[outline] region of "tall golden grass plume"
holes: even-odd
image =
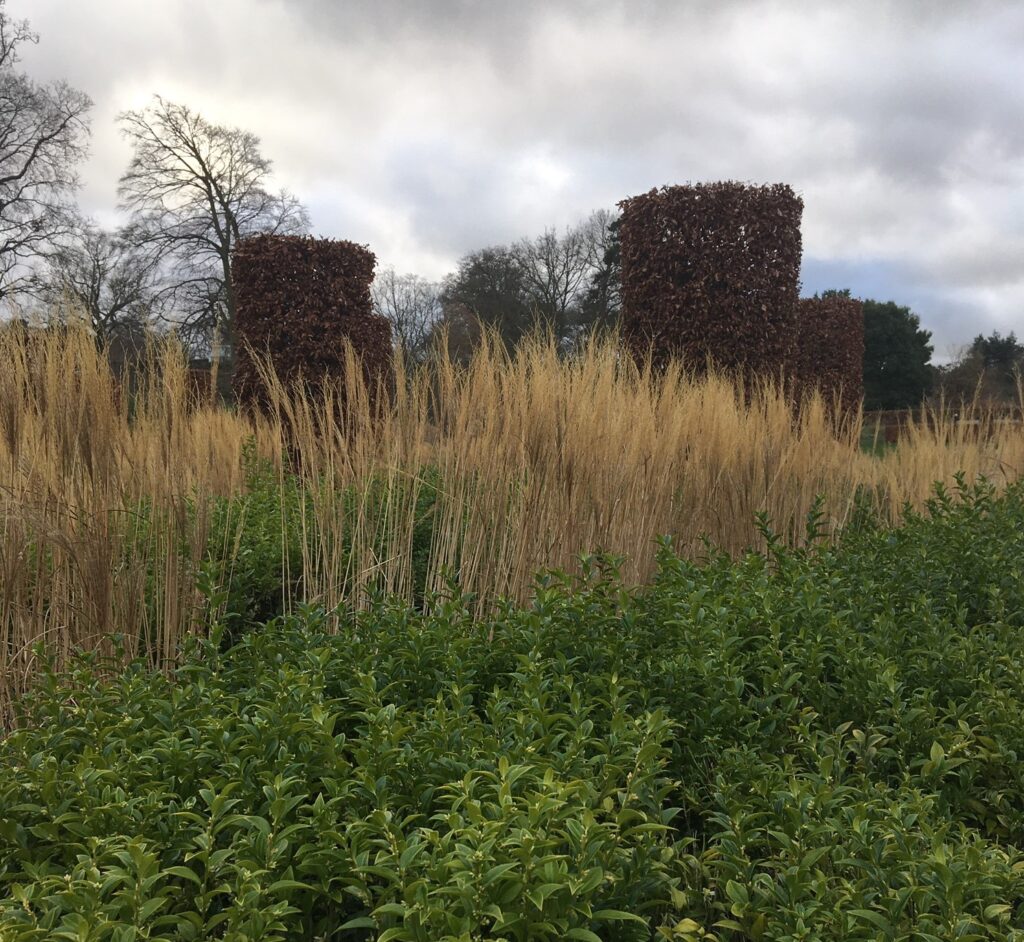
[[[152,342],[136,381],[120,384],[91,337],[82,330],[44,331],[12,327],[0,332],[0,712],[29,683],[41,665],[33,652],[38,644],[60,664],[77,648],[112,650],[110,638],[120,634],[126,656],[146,656],[154,666],[172,665],[185,634],[207,630],[209,611],[196,581],[201,564],[229,584],[248,522],[246,461],[254,456],[299,490],[297,502],[281,502],[281,545],[299,534],[298,571],[281,581],[284,609],[303,601],[332,610],[363,606],[376,591],[415,601],[414,540],[425,493],[431,495],[425,589],[444,592],[452,575],[482,610],[502,595],[524,601],[540,568],[573,569],[579,553],[600,550],[624,556],[624,577],[641,582],[652,575],[656,538],[667,534],[682,554],[700,555],[706,537],[730,554],[760,545],[754,514],[766,512],[785,539],[800,540],[808,512],[821,494],[827,528],[840,527],[863,492],[893,521],[905,504],[921,507],[937,481],[950,482],[958,471],[1004,483],[1024,473],[1024,430],[976,401],[954,410],[942,404],[907,425],[901,445],[877,455],[862,450],[863,416],[839,411],[812,393],[795,409],[779,383],[738,384],[720,373],[694,377],[675,363],[659,374],[621,355],[614,337],[595,340],[568,358],[549,337],[534,336],[511,355],[495,335],[486,335],[469,365],[460,366],[440,352],[427,364],[409,365],[398,355],[388,395],[370,395],[350,349],[344,377],[316,393],[282,384],[265,361],[268,409],[259,415],[237,412],[194,390],[182,351],[171,342]],[[218,546],[210,546],[213,501],[239,495]]]

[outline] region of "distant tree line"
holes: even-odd
[[[930,332],[922,328],[919,317],[909,307],[889,301],[866,300],[864,304],[865,332],[865,359],[864,364],[865,410],[896,410],[916,407],[929,398],[944,398],[949,405],[978,398],[992,405],[1007,404],[1020,405],[1024,374],[1024,346],[1012,332],[1005,336],[996,331],[988,336],[979,335],[948,364],[937,366],[931,364],[933,349]],[[849,289],[823,293],[849,296]]]
[[[191,349],[208,355],[214,347],[233,348],[235,306],[231,279],[232,252],[240,239],[262,233],[297,235],[310,231],[308,212],[294,195],[270,187],[271,164],[252,132],[211,122],[184,105],[156,97],[149,107],[120,114],[118,123],[133,152],[117,188],[124,225],[110,230],[81,215],[76,204],[77,168],[87,153],[91,99],[65,82],[38,83],[18,69],[20,48],[39,40],[26,23],[13,20],[0,0],[0,301],[20,315],[35,306],[56,322],[84,316],[99,344],[155,326],[175,331]],[[374,310],[389,319],[396,342],[413,362],[424,359],[443,339],[454,358],[467,359],[485,330],[493,330],[510,350],[533,328],[548,330],[568,356],[593,332],[616,326],[621,310],[618,216],[599,209],[577,224],[467,253],[449,276],[437,282],[383,268],[371,287]],[[874,410],[913,406],[938,388],[955,397],[979,394],[1001,401],[1015,397],[1024,361],[1024,348],[1013,335],[978,336],[952,365],[931,367],[931,336],[908,306],[865,300],[865,407]]]
[[[988,336],[977,335],[969,346],[949,364],[939,367],[936,372],[937,385],[948,399],[954,400],[978,398],[988,403],[1012,403],[1020,405],[1024,386],[1024,346],[1012,331],[1004,337],[996,330]]]
[[[456,271],[439,283],[429,283],[414,275],[398,275],[387,269],[375,282],[373,290],[375,309],[390,319],[400,343],[414,360],[420,359],[443,337],[455,359],[467,359],[485,329],[493,331],[510,350],[533,329],[547,330],[564,350],[568,352],[595,330],[614,326],[620,313],[615,236],[616,217],[608,210],[596,210],[586,219],[560,233],[553,228],[536,237],[474,251],[459,260]]]
[[[21,48],[39,41],[26,22],[13,22],[4,9],[6,0],[0,0],[0,298],[11,299],[28,286],[34,261],[51,253],[54,246],[73,237],[78,227],[73,196],[78,185],[77,166],[87,153],[89,97],[62,82],[38,83],[17,69]]]

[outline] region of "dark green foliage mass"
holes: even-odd
[[[980,334],[975,337],[969,351],[970,355],[979,357],[985,367],[1010,372],[1020,368],[1024,361],[1024,347],[1013,332],[1004,337],[996,330],[990,336],[985,336]]]
[[[1024,346],[1013,332],[1004,337],[996,330],[989,336],[977,335],[970,346],[955,362],[939,368],[939,381],[946,397],[954,402],[978,398],[997,405],[1021,406],[1021,378],[1024,373]]]
[[[477,318],[481,324],[494,329],[509,349],[514,348],[530,330],[536,321],[532,308],[529,290],[523,269],[512,250],[504,246],[493,246],[467,255],[460,261],[458,271],[449,278],[442,292],[442,299],[450,320],[458,318]]]
[[[813,513],[803,549],[786,550],[764,526],[770,550],[734,561],[713,553],[700,566],[679,560],[666,545],[655,583],[643,589],[624,588],[607,558],[588,559],[582,581],[551,574],[540,580],[530,608],[503,607],[484,622],[472,617],[468,598],[433,599],[429,616],[383,601],[328,636],[324,616],[311,610],[250,631],[224,652],[215,639],[197,644],[172,678],[135,666],[111,679],[103,664],[84,660],[71,678],[56,678],[24,705],[26,726],[0,745],[0,938],[5,939],[516,940],[1013,940],[1024,932],[1024,486],[998,496],[984,485],[936,495],[927,513],[888,531],[861,512],[834,545],[820,544]]]
[[[930,331],[921,329],[919,317],[908,308],[892,301],[882,302],[866,299],[863,303],[865,324],[864,377],[865,409],[870,410],[892,410],[918,407],[931,389],[934,376],[930,361],[933,350]]]

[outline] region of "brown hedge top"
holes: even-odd
[[[798,307],[798,347],[796,373],[799,387],[804,390],[817,386],[828,401],[833,402],[839,397],[843,408],[855,408],[863,397],[864,325],[863,303],[858,299],[836,295],[822,298],[800,299]]]
[[[665,187],[619,202],[622,212],[620,231],[622,258],[623,331],[628,345],[641,356],[651,348],[656,364],[672,356],[682,357],[689,367],[700,369],[710,357],[722,368],[774,372],[789,365],[795,344],[795,310],[799,292],[802,201],[787,184],[752,186],[734,182]]]
[[[261,235],[241,240],[234,253],[232,282],[236,301],[235,330],[238,344],[234,381],[237,396],[244,401],[259,397],[259,380],[249,351],[269,351],[276,373],[287,383],[302,378],[316,383],[325,376],[340,379],[344,366],[344,340],[349,340],[360,355],[368,379],[385,375],[391,364],[390,324],[372,313],[370,290],[375,262],[375,255],[366,247],[350,242],[294,236]]]

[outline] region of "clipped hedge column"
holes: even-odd
[[[802,201],[787,184],[752,186],[732,182],[663,187],[619,202],[622,213],[620,226],[624,340],[637,357],[651,352],[655,365],[663,366],[671,356],[681,358],[689,369],[701,370],[710,358],[718,367],[752,374],[789,372],[794,352],[796,308],[799,292]]]
[[[236,300],[236,363],[233,382],[236,398],[242,405],[259,406],[265,400],[265,389],[250,351],[268,352],[275,372],[286,385],[302,380],[314,386],[326,379],[340,382],[345,366],[345,340],[349,341],[360,358],[371,392],[391,370],[392,352],[390,322],[372,313],[370,291],[376,256],[366,247],[351,242],[296,236],[260,235],[240,240],[233,255],[233,284]]]
[[[822,298],[804,298],[798,302],[797,356],[796,375],[798,391],[803,392],[817,386],[830,405],[837,402],[843,411],[858,407],[863,397],[864,319],[862,300],[831,294]]]

